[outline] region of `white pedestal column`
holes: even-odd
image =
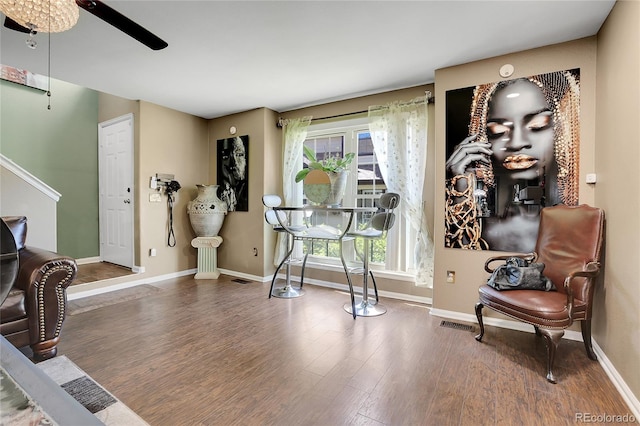
[[[223,241],[222,237],[218,236],[212,237],[198,237],[192,240],[191,246],[198,249],[198,259],[197,261],[198,271],[193,278],[197,279],[216,279],[219,277],[220,273],[217,268],[217,249]]]

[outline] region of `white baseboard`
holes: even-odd
[[[395,299],[431,305],[432,299],[427,297],[411,295],[403,293],[392,292],[381,290],[379,292],[379,296]],[[343,284],[315,279],[305,278],[304,283],[335,289],[349,293],[349,288],[347,284]],[[361,294],[362,286],[354,286],[354,292],[357,294]],[[292,275],[291,278],[295,281],[299,282],[300,278],[301,277]],[[287,277],[283,274],[279,274],[278,278],[284,279]],[[270,275],[267,280],[268,281],[272,280]]]
[[[271,277],[262,277],[250,274],[235,271],[221,268],[219,268],[220,273],[223,274],[232,276],[249,280],[254,281],[263,282],[270,281]]]
[[[594,351],[598,357],[598,361],[611,381],[625,401],[636,419],[640,419],[640,402],[630,389],[618,372],[594,339],[592,339],[592,344]],[[495,318],[483,316],[483,324],[503,328],[534,333],[534,329],[531,325],[516,321],[505,319]],[[431,309],[431,314],[435,316],[462,321],[469,323],[477,324],[477,319],[475,315],[451,311],[435,309]],[[563,338],[570,340],[583,342],[581,333],[573,330],[566,330]]]
[[[94,263],[98,263],[102,261],[101,257],[97,256],[98,257],[92,257],[76,259],[76,263],[79,265]]]
[[[408,295],[408,294],[383,291],[379,291],[379,296],[418,303],[431,305],[432,299],[427,297]],[[305,278],[304,283],[335,289],[349,293],[349,285],[315,279]],[[260,282],[270,282],[272,278],[272,275],[263,277],[247,274],[225,269],[219,269],[221,273],[228,275]],[[299,276],[292,275],[290,279],[299,282],[300,278]],[[283,279],[287,277],[283,274],[279,274],[276,278]],[[361,287],[354,287],[354,291],[358,294]]]
[[[637,422],[640,418],[640,400],[636,397],[623,379],[619,374],[604,352],[599,346],[595,340],[592,341],[594,351],[598,357],[598,361],[601,365],[606,373],[631,410]]]
[[[140,285],[153,283],[179,277],[196,274],[197,270],[195,268],[190,270],[182,271],[175,273],[167,274],[151,277],[146,277],[134,278],[126,277],[124,281],[116,279],[106,280],[94,283],[80,284],[74,285],[67,288],[67,300],[73,300],[109,292]]]

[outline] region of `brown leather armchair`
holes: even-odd
[[[475,337],[480,342],[484,334],[482,310],[485,306],[517,320],[533,325],[537,336],[544,336],[548,354],[546,380],[556,384],[553,368],[556,350],[566,328],[570,327],[574,321],[580,321],[583,340],[588,357],[593,360],[597,359],[592,347],[591,336],[592,307],[595,279],[600,270],[601,251],[604,237],[604,212],[600,209],[584,205],[573,207],[561,205],[545,208],[541,212],[539,231],[534,253],[518,256],[532,259],[545,264],[543,274],[554,283],[557,291],[525,290],[513,290],[499,291],[487,285],[479,287],[479,300],[475,306],[475,310],[481,333]],[[505,259],[511,255],[488,258],[485,264],[485,271],[492,273],[491,263]]]
[[[77,265],[75,259],[38,248],[25,246],[27,230],[27,218],[23,216],[2,217],[12,234],[18,254],[19,266],[13,284],[0,308],[0,333],[16,347],[30,346],[35,360],[40,361],[55,356],[62,326],[66,312],[66,289],[77,276]]]

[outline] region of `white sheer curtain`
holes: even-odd
[[[369,107],[369,128],[381,173],[389,191],[399,193],[401,197],[400,213],[405,222],[412,230],[411,235],[415,235],[414,254],[414,265],[416,277],[416,285],[433,288],[433,238],[428,229],[423,200],[423,189],[425,176],[427,143],[427,97],[420,97],[408,102],[396,102],[380,106]]]
[[[307,134],[307,130],[312,117],[306,117],[283,120],[283,138],[284,142],[283,149],[283,201],[285,205],[290,205],[294,202],[291,182],[295,180],[295,175],[302,165],[302,147]],[[274,256],[274,263],[277,267],[287,252],[287,235],[284,233],[279,233],[278,240]]]

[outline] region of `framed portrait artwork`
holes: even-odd
[[[478,85],[446,92],[446,178],[445,247],[466,249],[528,252],[533,251],[537,237],[540,209],[558,204],[578,205],[580,125],[579,109],[580,99],[580,70],[573,69]]]
[[[217,169],[218,197],[226,203],[228,211],[248,211],[248,149],[249,135],[241,136],[217,140]]]

